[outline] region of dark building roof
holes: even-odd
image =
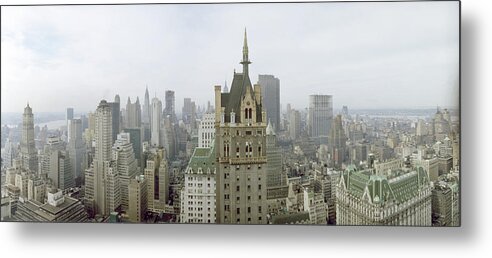
[[[245,30],[245,34],[243,50],[243,59],[241,63],[243,66],[243,73],[238,73],[234,72],[233,81],[229,93],[221,93],[221,107],[225,107],[225,122],[230,122],[230,114],[233,110],[236,115],[236,122],[240,122],[240,107],[241,101],[246,94],[248,88],[251,95],[257,104],[256,109],[257,121],[261,121],[262,117],[261,113],[262,109],[262,106],[258,104],[258,100],[255,100],[254,90],[251,83],[248,72],[248,66],[251,62],[249,60],[248,55],[247,38]]]

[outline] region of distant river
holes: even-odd
[[[46,125],[50,130],[54,129],[58,129],[63,126],[66,126],[66,120],[54,120],[56,121],[52,121],[44,123],[35,124],[35,126],[37,125],[41,128],[42,128]]]

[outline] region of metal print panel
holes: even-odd
[[[21,222],[122,223],[195,223],[289,225],[294,224],[399,226],[460,226],[460,75],[459,42],[460,6],[458,1],[414,2],[365,2],[218,4],[92,5],[2,6],[1,40],[1,220]]]

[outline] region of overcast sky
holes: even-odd
[[[184,97],[190,97],[202,106],[213,99],[213,85],[231,83],[234,69],[241,71],[243,32],[247,26],[251,64],[250,75],[253,82],[257,82],[258,74],[272,74],[281,80],[281,106],[291,103],[294,108],[301,109],[308,106],[308,94],[329,94],[334,96],[334,109],[347,105],[351,108],[417,108],[458,105],[459,51],[459,2],[393,2],[387,3],[252,4],[194,5],[63,6],[1,7],[1,112],[22,112],[28,100],[34,112],[63,112],[66,107],[74,107],[76,112],[94,111],[101,99],[113,100],[117,93],[125,105],[129,95],[134,102],[138,95],[142,104],[146,84],[151,95],[164,99],[165,90],[175,90],[177,110],[181,111]]]

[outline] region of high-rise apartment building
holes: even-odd
[[[22,131],[20,151],[23,167],[30,170],[35,173],[39,172],[38,171],[38,163],[37,150],[35,146],[34,129],[34,119],[31,107],[30,107],[28,103],[24,110],[23,116]]]
[[[308,121],[308,128],[309,136],[315,138],[318,142],[323,143],[327,143],[328,138],[331,125],[333,118],[333,104],[331,95],[310,95],[309,98]]]
[[[249,76],[249,63],[246,31],[244,37],[242,67],[243,65],[243,73],[234,73],[232,85],[229,93],[221,93],[221,86],[215,86],[215,105],[216,109],[215,120],[216,131],[215,136],[215,145],[217,161],[216,191],[217,199],[216,210],[218,223],[267,224],[267,174],[266,141],[266,113],[263,109],[262,100],[261,85],[255,85],[253,90]]]
[[[264,103],[263,107],[266,111],[267,115],[267,120],[271,122],[275,131],[278,131],[280,128],[280,80],[272,75],[258,75],[258,83],[262,88],[262,103]]]
[[[213,145],[209,148],[196,148],[185,171],[185,181],[184,186],[181,192],[181,204],[180,223],[215,223],[216,219],[216,182],[215,149]]]

